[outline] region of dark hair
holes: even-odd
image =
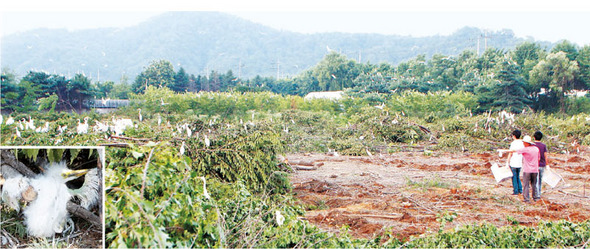
[[[512,132],[512,136],[513,135],[517,138],[515,139],[520,139],[521,133],[521,131],[517,129],[518,130],[515,130]]]
[[[533,138],[534,136],[535,140],[539,140],[539,141],[543,138],[543,134],[539,131],[536,131],[533,135]]]

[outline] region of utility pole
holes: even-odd
[[[480,40],[481,34],[479,37],[478,35],[477,42],[477,54],[479,57],[480,53]]]
[[[359,54],[358,63],[361,63],[361,50],[359,50]]]
[[[277,80],[279,80],[280,74],[280,62],[278,58],[277,61],[277,78],[276,76]]]
[[[241,78],[241,70],[242,64],[241,63],[241,59],[239,59],[238,70],[238,78]]]

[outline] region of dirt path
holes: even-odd
[[[554,188],[544,185],[542,200],[533,204],[524,203],[521,195],[513,197],[510,179],[496,184],[490,170],[491,162],[505,163],[506,158],[500,158],[498,154],[448,154],[435,152],[430,155],[406,152],[386,155],[375,155],[371,157],[329,156],[323,154],[287,155],[288,162],[311,161],[322,165],[316,170],[300,170],[293,174],[291,180],[297,197],[309,210],[304,218],[324,229],[337,233],[343,226],[348,226],[351,234],[357,237],[370,238],[387,230],[391,231],[400,239],[406,239],[412,236],[438,231],[442,225],[436,218],[448,218],[444,230],[464,225],[487,222],[500,226],[518,224],[535,226],[540,220],[555,220],[564,219],[577,222],[590,219],[590,153],[575,155],[549,155],[557,165],[551,167],[565,179]]]

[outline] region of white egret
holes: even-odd
[[[95,120],[96,124],[93,128],[94,128],[94,131],[103,132],[107,132],[109,130],[109,126],[105,123],[99,122],[100,121],[96,121]]]
[[[206,197],[204,198],[210,199],[210,196],[206,188],[206,178],[204,177],[199,177],[202,179],[203,183],[203,195]]]
[[[89,169],[77,170],[68,169],[65,162],[59,163],[52,163],[47,166],[43,174],[37,176],[30,180],[31,185],[37,193],[37,198],[24,208],[23,214],[29,235],[37,237],[50,237],[57,233],[63,232],[65,224],[69,218],[67,207],[67,203],[75,196],[81,199],[82,205],[89,207],[98,200],[98,179],[94,182],[86,180],[81,188],[77,190],[73,190],[69,189],[66,183],[88,173]],[[92,190],[88,190],[88,185],[94,185],[96,193],[92,194]],[[81,194],[86,191],[89,193]]]
[[[12,177],[7,176],[7,179],[2,178],[4,181],[2,189],[1,196],[2,202],[6,204],[9,208],[16,210],[18,212],[20,209],[19,200],[23,199],[22,198],[22,194],[29,188],[30,184],[29,178],[23,176],[19,174],[19,175]]]
[[[6,125],[10,125],[14,123],[14,118],[10,116],[9,116],[7,120],[6,121]]]
[[[44,126],[42,127],[38,127],[36,130],[36,132],[41,133],[47,133],[49,130],[49,122],[46,122]]]
[[[80,134],[86,134],[88,131],[88,117],[85,117],[84,119],[84,123],[81,123],[79,118],[78,120],[77,133]]]
[[[125,129],[128,127],[133,127],[133,121],[130,119],[115,119],[115,117],[112,117],[112,121],[114,125],[112,128],[114,133],[118,136],[123,134]]]
[[[278,226],[280,226],[284,223],[285,219],[284,217],[279,210],[276,210],[275,213],[276,222]]]
[[[180,150],[180,154],[181,156],[184,155],[185,151],[185,143],[183,140]]]
[[[34,124],[34,120],[29,116],[29,120],[30,121],[26,122],[25,126],[26,124],[27,129],[35,130],[36,128]]]
[[[58,129],[57,129],[60,134],[67,130],[67,125],[63,125],[65,126],[58,126]]]
[[[144,119],[143,118],[141,112],[141,108],[138,108],[138,118],[140,122]]]
[[[162,119],[160,115],[158,115],[158,121],[157,119],[158,126],[160,126],[162,122]]]
[[[206,136],[208,135],[204,135],[204,138],[205,144],[207,148],[210,147],[210,141],[208,137]]]
[[[16,132],[16,136],[20,138],[21,136],[21,134],[19,130],[19,129],[18,125],[16,128],[15,126]]]
[[[189,123],[185,124],[186,131],[187,133],[187,137],[191,138],[190,137],[192,136],[192,131],[189,126],[188,124]]]
[[[23,130],[25,129],[23,125],[23,123],[24,123],[26,122],[24,118],[20,120],[17,127],[21,129],[19,130]]]

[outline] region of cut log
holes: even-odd
[[[317,170],[317,167],[313,166],[304,166],[296,165],[293,167],[297,170]]]
[[[306,166],[314,166],[315,161],[311,160],[289,160],[289,162],[290,164]]]

